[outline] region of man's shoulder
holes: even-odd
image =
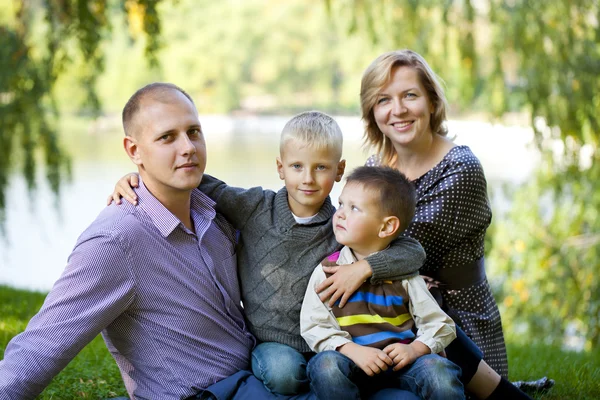
[[[107,237],[116,238],[123,235],[127,232],[136,230],[136,227],[141,227],[143,223],[138,216],[139,212],[136,207],[125,201],[120,205],[112,204],[106,207],[100,212],[96,218],[82,233],[78,239],[78,243],[97,237]]]

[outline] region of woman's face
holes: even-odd
[[[382,89],[377,98],[373,111],[376,123],[381,132],[390,139],[394,146],[411,147],[431,138],[430,120],[433,107],[419,78],[418,73],[413,67],[401,66],[394,70],[390,82]]]

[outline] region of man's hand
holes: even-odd
[[[368,376],[372,376],[388,369],[388,367],[393,365],[392,359],[384,352],[378,349],[366,346],[362,346],[352,342],[349,342],[339,347],[338,351],[348,357],[362,369]]]
[[[135,173],[131,173],[124,176],[119,180],[115,186],[113,193],[107,198],[107,205],[110,205],[113,200],[117,204],[121,204],[121,197],[123,198],[135,206],[137,203],[137,197],[135,193],[132,188],[135,187],[139,187],[139,176]]]
[[[393,370],[397,371],[413,363],[417,358],[430,353],[429,347],[419,341],[415,341],[410,344],[395,343],[387,346],[382,351],[389,356],[393,360],[394,366]]]
[[[350,296],[372,275],[372,271],[367,261],[363,259],[352,264],[348,265],[342,265],[331,267],[323,267],[324,272],[334,274],[328,278],[316,287],[316,291],[319,295],[322,302],[325,302],[329,297],[329,306],[332,307],[339,298],[340,300],[339,308],[343,308]]]

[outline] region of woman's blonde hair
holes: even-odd
[[[420,81],[434,110],[430,119],[431,133],[446,136],[448,132],[445,124],[448,105],[440,80],[420,54],[407,49],[387,52],[381,55],[369,65],[363,74],[360,94],[362,117],[365,124],[364,141],[365,146],[375,148],[377,152],[382,155],[382,164],[391,165],[395,163],[397,154],[390,140],[380,131],[375,120],[373,110],[380,92],[391,80],[394,72],[398,67],[405,66],[413,68],[417,71]]]

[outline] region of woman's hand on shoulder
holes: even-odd
[[[133,205],[137,205],[137,196],[133,189],[139,187],[139,177],[137,173],[130,173],[120,178],[116,184],[113,192],[107,199],[107,205],[110,205],[113,201],[117,204],[121,204],[121,198],[123,198]]]

